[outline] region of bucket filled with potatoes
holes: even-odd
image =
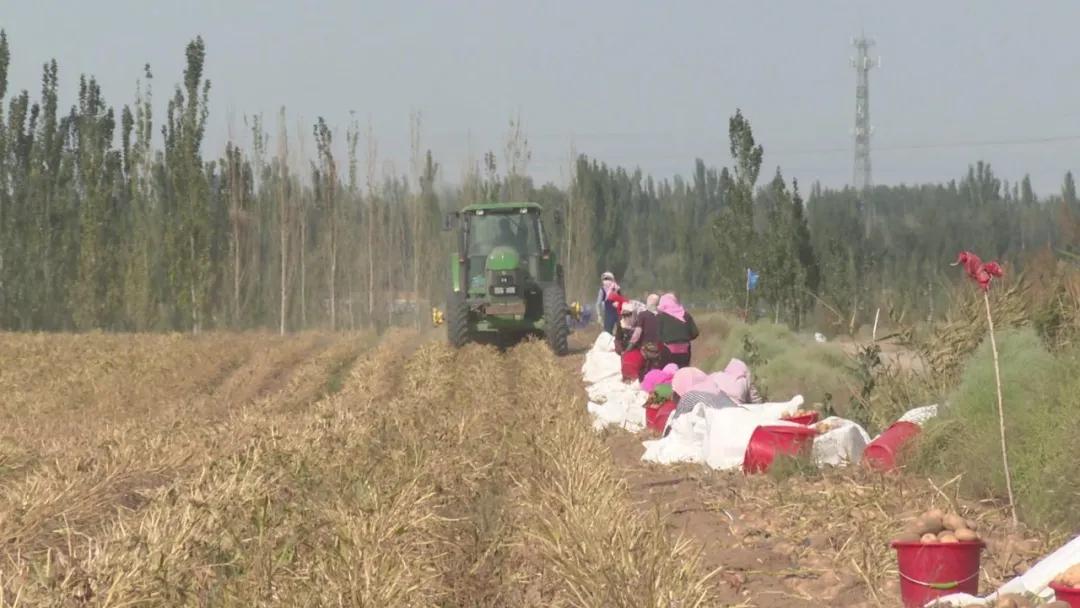
[[[949,544],[980,541],[977,521],[966,519],[955,513],[947,512],[935,508],[927,511],[912,521],[901,534],[896,537],[894,541],[907,543],[918,542],[924,544]]]
[[[931,509],[913,520],[900,535],[893,540],[892,547],[896,550],[902,603],[907,608],[919,608],[942,597],[955,593],[978,594],[980,565],[980,555],[984,545],[979,537],[977,523],[966,519],[955,513],[947,513],[939,509]]]
[[[1064,605],[1080,608],[1080,564],[1072,566],[1061,573],[1051,582],[1050,587],[1054,590],[1056,599]]]

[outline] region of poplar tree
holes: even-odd
[[[506,178],[505,194],[506,200],[517,201],[525,201],[528,197],[531,187],[527,173],[528,164],[532,156],[527,137],[524,131],[520,114],[510,120],[505,143]],[[491,165],[494,168],[494,161],[492,156]]]
[[[222,163],[224,172],[224,184],[229,204],[229,223],[230,229],[229,248],[231,259],[231,318],[234,326],[238,326],[243,319],[245,298],[243,294],[244,264],[247,234],[252,224],[251,210],[253,198],[253,175],[250,163],[244,156],[240,148],[230,141],[226,144],[225,157]]]
[[[281,107],[279,113],[279,122],[277,148],[276,175],[276,195],[278,210],[279,234],[279,334],[284,335],[287,329],[289,278],[289,244],[294,218],[293,207],[289,201],[288,141],[285,119],[285,108]]]
[[[11,207],[12,203],[9,196],[8,161],[8,131],[5,126],[3,104],[7,90],[7,77],[10,59],[10,52],[5,30],[0,29],[0,327],[4,327],[9,319],[11,300],[8,293],[11,288],[9,262],[13,239],[10,227]]]
[[[205,131],[210,83],[202,77],[205,58],[205,46],[200,36],[187,46],[183,85],[177,87],[167,109],[166,123],[162,128],[170,201],[167,221],[174,222],[170,227],[172,294],[178,298],[179,306],[177,312],[190,320],[190,328],[198,334],[206,320],[211,275],[210,262],[210,229],[209,188],[202,164],[200,150]]]
[[[445,248],[441,246],[438,235],[441,212],[435,187],[439,166],[433,159],[430,148],[425,154],[423,166],[420,174],[419,217],[419,230],[414,237],[416,241],[414,248],[418,256],[423,252],[429,253],[429,259],[441,261],[445,259]],[[419,262],[421,270],[421,283],[424,287],[426,300],[432,302],[442,293],[440,287],[447,280],[445,263]]]
[[[338,241],[339,217],[337,183],[338,179],[337,168],[332,149],[332,134],[324,119],[320,116],[314,126],[314,137],[317,151],[318,163],[313,172],[313,183],[316,189],[316,201],[327,222],[329,257],[328,281],[330,326],[332,330],[337,329],[337,309]]]
[[[351,119],[346,132],[347,162],[348,162],[346,207],[345,212],[345,224],[359,232],[365,220],[363,207],[359,187],[359,166],[358,151],[360,136],[359,124],[354,113],[350,112]],[[346,286],[349,295],[347,303],[351,330],[356,328],[356,314],[355,307],[356,289],[362,269],[360,264],[363,254],[360,238],[353,238],[346,241],[346,254],[348,262],[346,270]]]
[[[80,82],[78,106],[74,114],[74,132],[77,181],[76,195],[80,226],[78,276],[72,295],[76,327],[84,330],[105,326],[109,315],[110,277],[115,275],[115,258],[110,240],[110,224],[117,219],[113,212],[112,193],[115,153],[108,149],[115,130],[114,111],[106,105],[99,86],[94,79],[83,77]]]
[[[725,197],[726,204],[714,224],[720,270],[719,285],[728,295],[741,293],[745,289],[746,271],[755,261],[754,247],[757,242],[754,224],[754,190],[760,171],[763,155],[763,147],[755,141],[749,122],[738,109],[729,121],[729,149],[734,161],[732,179],[727,183],[728,190]]]
[[[129,144],[125,144],[125,169],[127,177],[127,195],[130,202],[129,220],[131,232],[125,254],[124,287],[124,313],[128,326],[139,331],[163,328],[158,309],[163,300],[162,287],[163,276],[159,270],[163,265],[162,251],[163,227],[155,193],[155,162],[153,146],[152,73],[148,63],[144,68],[144,79],[137,82],[133,113],[125,107],[125,125],[130,119],[130,126],[124,127],[125,133],[131,132],[135,137]]]
[[[799,192],[798,180],[792,179],[792,223],[794,227],[794,244],[798,265],[799,273],[794,300],[796,307],[793,320],[796,330],[801,326],[805,313],[813,307],[813,297],[819,293],[821,273],[817,254],[814,249],[807,219],[803,200]]]
[[[367,318],[369,325],[373,325],[375,321],[375,294],[377,281],[375,268],[376,236],[376,225],[379,217],[378,208],[378,191],[377,160],[378,148],[371,122],[369,119],[367,131],[368,147],[366,165],[366,178],[368,209],[366,225],[367,291],[368,304],[367,309]]]

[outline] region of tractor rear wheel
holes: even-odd
[[[565,293],[562,287],[558,285],[550,285],[543,289],[543,304],[545,327],[545,338],[552,351],[558,356],[566,355],[568,351],[568,342],[569,330],[568,315],[569,311],[565,299]]]
[[[463,347],[469,340],[468,306],[464,292],[451,290],[448,295],[447,299],[445,316],[446,320],[448,340],[451,345],[456,348]]]

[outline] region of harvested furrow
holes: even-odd
[[[707,584],[689,544],[669,538],[663,526],[635,510],[601,440],[589,430],[573,379],[541,343],[525,344],[505,354],[478,345],[456,351],[440,343],[426,343],[414,332],[394,332],[369,351],[338,341],[295,368],[279,389],[234,407],[219,419],[145,431],[138,438],[120,439],[82,467],[64,460],[62,470],[39,470],[3,492],[1,534],[7,541],[0,590],[3,606],[509,606],[705,606]],[[310,343],[269,359],[289,365]]]
[[[521,520],[519,550],[525,558],[530,584],[541,601],[533,605],[591,606],[715,606],[708,576],[700,567],[695,546],[681,538],[671,538],[657,518],[637,511],[601,438],[591,431],[576,379],[542,345],[530,344],[516,349],[512,355],[513,373],[539,397],[530,408],[535,439],[531,448],[535,454],[528,459],[534,468],[521,478]]]
[[[293,345],[281,340],[281,353],[269,353],[238,368],[251,370],[251,389],[236,381],[233,389],[213,399],[216,408],[197,407],[211,400],[205,393],[171,396],[177,403],[188,398],[190,416],[183,418],[166,415],[176,407],[163,402],[162,416],[135,421],[118,429],[87,424],[84,436],[75,436],[58,450],[61,456],[32,464],[12,473],[0,491],[0,533],[8,566],[0,571],[0,588],[24,596],[23,605],[50,605],[45,598],[65,598],[58,585],[77,597],[89,592],[100,601],[109,598],[97,590],[115,590],[124,577],[110,571],[116,556],[110,552],[119,539],[142,546],[150,541],[142,534],[132,534],[132,530],[173,529],[183,518],[169,521],[175,506],[181,495],[196,496],[195,486],[224,462],[250,452],[254,436],[274,436],[274,428],[287,425],[286,421],[265,416],[281,399],[296,405],[307,397],[309,406],[324,391],[330,374],[340,371],[340,359],[353,360],[364,347],[360,341],[348,339],[338,342],[312,336]],[[93,579],[86,573],[96,569],[109,573]],[[242,401],[230,402],[220,398],[225,395]],[[304,358],[323,351],[309,361]]]

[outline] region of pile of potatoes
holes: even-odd
[[[1069,568],[1060,574],[1054,579],[1054,583],[1063,587],[1075,589],[1080,589],[1080,563]]]
[[[913,521],[895,540],[899,542],[920,542],[924,544],[949,544],[961,542],[971,542],[980,540],[977,530],[977,523],[971,520],[967,520],[955,513],[947,513],[940,509],[935,508],[927,511]]]

